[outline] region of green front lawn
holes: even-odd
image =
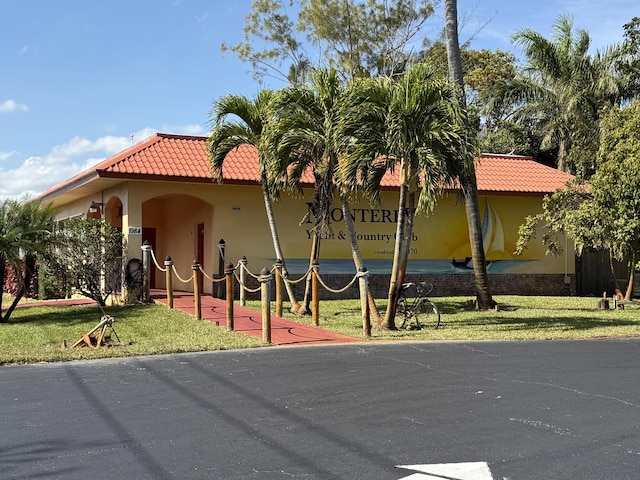
[[[106,312],[115,319],[114,328],[121,342],[119,344],[112,335],[113,346],[92,350],[88,348],[62,348],[63,342],[70,346],[80,339],[80,335],[89,331],[99,323],[102,314],[98,306],[53,307],[49,306],[18,308],[13,313],[8,324],[0,324],[0,364],[45,362],[141,355],[244,348],[261,346],[261,340],[238,333],[231,332],[208,321],[199,321],[188,314],[159,304],[152,305],[125,307],[109,307]]]
[[[29,363],[228,349],[235,349],[262,346],[261,339],[230,331],[207,321],[199,321],[188,314],[158,304],[154,305],[108,308],[107,312],[116,319],[115,329],[121,341],[95,351],[87,348],[62,349],[64,340],[70,346],[99,322],[102,314],[97,307],[34,306],[15,310],[8,324],[0,324],[0,364]],[[469,297],[437,297],[433,299],[442,312],[442,326],[438,329],[387,331],[373,329],[372,340],[529,340],[640,336],[640,302],[636,301],[625,305],[625,310],[597,311],[595,298],[496,296],[501,308],[497,311],[478,312],[464,308]],[[359,300],[323,300],[320,305],[320,327],[360,338],[363,334]],[[289,319],[311,325],[311,316],[284,315]],[[249,302],[248,306],[260,312],[260,302]],[[385,301],[379,299],[378,306],[384,312]]]
[[[640,302],[636,301],[626,304],[624,310],[596,310],[597,299],[580,297],[547,297],[493,296],[499,304],[499,311],[477,311],[466,309],[466,303],[472,297],[437,297],[431,298],[441,311],[441,325],[439,329],[405,330],[394,331],[372,330],[372,339],[435,340],[521,340],[572,339],[640,335]],[[361,337],[363,332],[359,300],[343,301],[322,301],[320,305],[320,327],[336,331],[346,335]],[[285,313],[286,318],[311,325],[311,316],[299,317]],[[377,302],[380,313],[384,315],[386,299]],[[249,308],[260,309],[260,302],[248,302]]]

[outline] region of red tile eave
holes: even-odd
[[[520,191],[506,191],[484,190],[478,190],[478,195],[487,196],[509,196],[532,197],[543,197],[554,192],[548,191],[537,192],[531,191],[532,192]],[[450,195],[455,194],[461,193],[459,187],[448,187],[444,189],[443,188],[443,192]],[[395,191],[399,188],[396,186],[384,186],[380,188],[383,191]],[[310,184],[309,187],[313,187]]]
[[[50,196],[52,198],[94,181],[100,177],[99,173],[93,170],[84,171],[68,180],[49,189],[36,197],[37,199],[48,200]]]
[[[176,135],[157,133],[143,141],[134,145],[47,191],[41,197],[54,197],[101,178],[179,182],[186,183],[217,183],[211,176],[206,149],[207,137]],[[571,176],[536,163],[531,157],[485,154],[476,163],[479,195],[511,195],[540,197],[561,187]],[[223,168],[224,179],[222,183],[228,185],[259,185],[258,160],[255,147],[243,145],[230,153]],[[398,190],[398,170],[385,174],[382,183],[382,191]],[[302,188],[312,188],[313,176],[307,173],[302,178]],[[453,186],[445,190],[449,192],[458,192],[457,188]]]
[[[167,181],[185,183],[215,183],[215,181],[210,178],[177,176],[152,174],[125,173],[111,172],[105,172],[103,171],[98,173],[100,178],[114,178],[126,180],[163,181]]]
[[[543,192],[511,191],[500,191],[482,190],[478,190],[478,195],[485,196],[507,196],[530,197],[534,198],[537,197],[543,197],[554,192]]]

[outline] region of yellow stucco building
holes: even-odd
[[[156,134],[40,195],[44,201],[52,201],[60,210],[59,218],[99,216],[122,230],[127,242],[126,258],[140,258],[142,241],[149,241],[161,266],[166,256],[171,256],[177,271],[186,277],[190,276],[192,263],[196,258],[206,271],[216,276],[221,270],[220,244],[224,241],[224,261],[235,263],[244,255],[252,272],[273,266],[275,255],[264,207],[262,190],[258,181],[257,152],[251,146],[244,146],[228,155],[223,171],[224,183],[213,182],[206,153],[206,137]],[[541,212],[542,197],[562,187],[572,176],[537,163],[527,156],[485,155],[477,161],[477,176],[488,270],[494,293],[567,294],[574,271],[574,255],[570,244],[564,257],[548,257],[542,244],[535,241],[521,257],[513,255],[519,227],[527,216]],[[469,241],[464,205],[457,192],[453,190],[442,195],[432,215],[416,217],[408,269],[410,275],[425,278],[437,285],[436,294],[473,294],[473,285]],[[368,201],[354,194],[350,205],[365,265],[372,275],[372,287],[383,292],[393,254],[398,198],[397,179],[389,174],[384,183],[380,205],[370,205]],[[313,186],[309,184],[304,198],[282,197],[274,203],[274,212],[286,264],[293,277],[308,269],[312,222],[306,218]],[[322,240],[320,270],[323,275],[335,275],[336,281],[352,276],[355,271],[338,202],[331,211],[333,233]],[[152,278],[152,288],[164,288],[164,276],[156,273]],[[205,283],[204,292],[214,292],[214,285]],[[190,284],[177,287],[190,290]]]

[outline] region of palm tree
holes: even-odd
[[[0,206],[0,231],[2,235],[0,242],[0,279],[4,285],[7,264],[11,267],[19,283],[13,302],[0,319],[0,322],[8,322],[10,316],[21,299],[27,292],[36,272],[37,259],[48,252],[54,240],[53,234],[55,221],[56,211],[52,204],[42,205],[41,200],[31,201],[25,198],[19,201],[13,200],[6,200]]]
[[[0,203],[0,285],[4,286],[7,270],[8,262],[18,257],[19,253],[19,240],[20,230],[15,222],[19,208],[19,204],[16,200],[6,199]],[[0,309],[0,322],[5,322],[9,320],[2,314]],[[0,308],[2,305],[2,299],[0,296]]]
[[[321,69],[314,72],[307,86],[291,87],[280,92],[277,104],[278,115],[280,119],[272,141],[277,144],[279,163],[272,167],[272,176],[276,182],[285,178],[291,188],[299,192],[301,175],[310,167],[314,175],[314,196],[312,208],[315,222],[313,232],[310,262],[318,260],[321,238],[331,234],[330,212],[336,189],[340,198],[343,215],[356,270],[359,271],[365,266],[360,253],[346,190],[337,182],[335,174],[345,143],[339,129],[346,90],[335,69]],[[373,318],[379,317],[373,296],[369,292],[368,304]],[[308,310],[309,304],[308,288],[302,308]]]
[[[435,69],[425,64],[418,64],[396,79],[385,77],[357,81],[351,86],[349,116],[343,116],[343,127],[351,139],[351,146],[347,160],[341,165],[340,176],[343,181],[354,188],[361,184],[372,201],[379,201],[380,181],[388,170],[398,169],[400,185],[395,247],[388,296],[388,304],[382,328],[395,329],[395,314],[397,302],[407,266],[415,214],[433,210],[438,192],[459,175],[462,165],[449,153],[471,151],[461,109],[458,104],[456,87],[442,79]]]
[[[472,261],[476,289],[477,307],[482,310],[495,307],[495,303],[491,294],[486,265],[486,260],[483,243],[475,166],[473,156],[465,156],[469,151],[461,152],[455,150],[450,153],[455,156],[462,156],[462,160],[465,166],[463,173],[460,177],[461,190],[464,197],[472,257]],[[456,0],[445,0],[445,29],[447,41],[447,54],[449,70],[449,79],[461,88],[458,96],[460,107],[466,109],[466,97],[464,93],[464,83],[461,57],[458,38],[457,5]],[[465,120],[469,129],[468,121]]]
[[[488,109],[503,103],[519,106],[513,115],[515,120],[535,119],[537,128],[542,138],[541,149],[557,148],[557,168],[568,172],[572,166],[568,161],[572,147],[586,145],[598,137],[599,110],[606,105],[619,103],[628,91],[623,84],[623,76],[616,76],[615,65],[623,53],[621,47],[611,47],[592,56],[589,51],[591,41],[587,32],[581,29],[573,33],[573,19],[569,16],[560,16],[553,25],[551,40],[530,29],[522,29],[512,36],[513,41],[520,46],[527,60],[527,65],[523,73],[503,89],[489,102]]]
[[[210,113],[212,120],[212,129],[206,145],[212,166],[214,178],[222,182],[222,169],[225,158],[231,151],[244,144],[254,145],[258,149],[260,177],[265,207],[275,252],[276,258],[282,261],[282,274],[286,279],[288,275],[284,256],[282,252],[271,201],[272,193],[269,188],[267,177],[267,161],[269,145],[265,143],[265,137],[264,132],[273,118],[271,104],[274,97],[274,92],[266,89],[259,92],[253,101],[241,95],[226,95],[215,102]],[[295,297],[292,287],[289,282],[285,282],[286,289],[291,305],[291,311],[297,314],[300,306]],[[237,117],[237,121],[227,120],[230,116]]]

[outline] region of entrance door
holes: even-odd
[[[156,254],[156,228],[143,227],[142,234],[142,242],[148,241],[151,246],[152,246],[154,254]],[[150,288],[155,288],[156,284],[155,282],[156,278],[156,269],[155,264],[152,263],[150,266]]]
[[[197,246],[196,257],[203,271],[205,267],[204,262],[204,223],[199,223],[197,226]],[[202,273],[199,273],[199,283],[203,291],[204,287],[203,283],[204,277]]]

